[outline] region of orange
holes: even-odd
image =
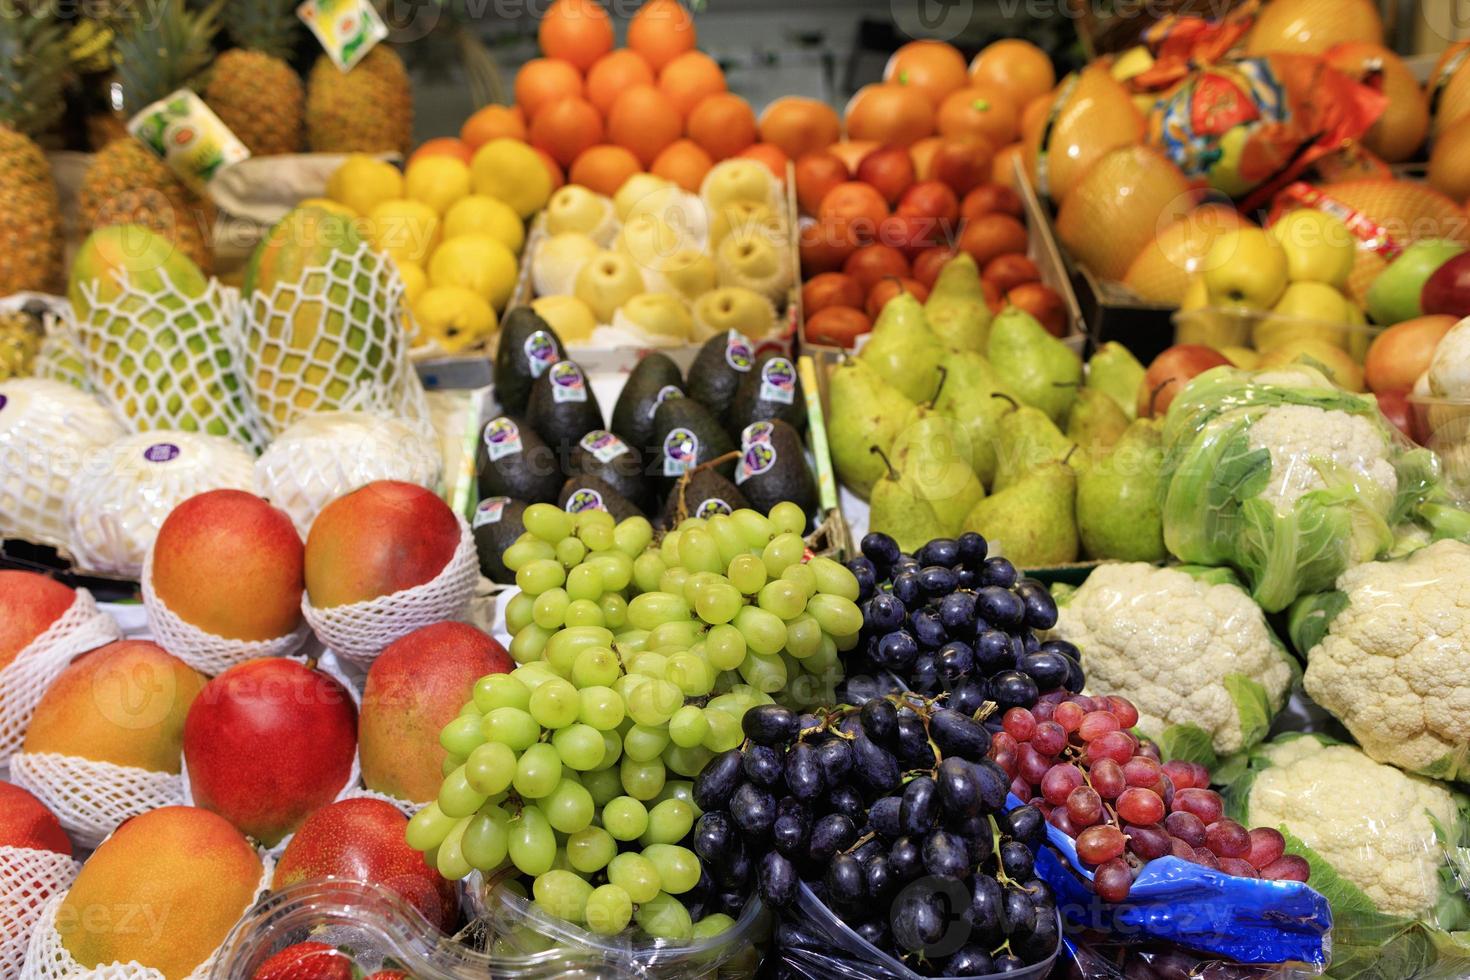
[[[537,147],[531,148],[543,162],[551,178],[551,191],[555,191],[566,183],[561,166],[546,151]]]
[[[601,115],[588,101],[578,98],[566,98],[544,107],[537,112],[532,121],[529,140],[532,145],[545,150],[562,166],[568,166],[584,150],[602,141],[603,127]]]
[[[586,97],[605,117],[620,92],[634,85],[642,84],[651,85],[655,80],[654,74],[646,61],[635,52],[625,49],[620,49],[611,52],[599,59],[588,72],[585,85]]]
[[[931,164],[935,154],[941,142],[940,137],[927,137],[914,143],[910,148],[910,154],[914,163],[917,179],[922,181],[928,179]]]
[[[526,62],[518,72],[514,84],[514,92],[517,104],[526,118],[534,118],[537,111],[545,105],[566,97],[581,97],[583,93],[583,79],[578,69],[566,61],[550,58],[539,58]],[[519,138],[525,140],[524,131]]]
[[[917,89],[892,83],[874,83],[859,89],[848,103],[846,109],[846,130],[850,140],[907,146],[935,132],[935,110],[928,98]]]
[[[584,73],[601,57],[613,48],[614,40],[612,24],[606,12],[596,0],[555,0],[543,17],[538,28],[538,40],[543,54],[548,57],[563,59]]]
[[[769,143],[756,143],[739,152],[736,156],[757,160],[767,166],[778,179],[785,180],[789,158],[781,148]]]
[[[689,139],[679,139],[666,147],[660,152],[650,168],[650,172],[657,176],[673,182],[688,192],[697,193],[706,174],[715,162],[704,149]]]
[[[953,92],[941,104],[936,120],[940,135],[947,138],[981,135],[995,145],[1004,145],[1016,140],[1020,134],[1017,107],[1004,90],[990,83],[966,86]]]
[[[632,151],[644,166],[649,166],[663,149],[680,137],[683,128],[680,114],[662,91],[651,85],[635,85],[621,93],[614,102],[607,119],[607,136],[609,141]]]
[[[472,148],[461,139],[452,137],[441,137],[428,140],[416,149],[406,162],[410,165],[419,158],[440,155],[455,157],[468,164],[471,160],[473,155]]]
[[[845,164],[850,172],[855,172],[862,159],[869,153],[878,148],[882,144],[871,140],[844,140],[830,145],[826,151],[836,156]]]
[[[629,150],[619,146],[600,144],[584,150],[572,163],[568,175],[568,182],[581,185],[597,193],[612,197],[629,177],[642,171],[639,161]]]
[[[944,41],[920,40],[903,45],[890,58],[884,70],[883,81],[911,87],[923,93],[936,108],[946,96],[964,86],[968,80],[965,59],[957,49]]]
[[[777,146],[790,158],[795,159],[807,153],[825,149],[841,138],[841,123],[835,111],[828,105],[815,99],[787,96],[776,100],[769,104],[760,116],[759,133],[762,142]]]
[[[687,117],[696,105],[707,96],[727,91],[726,77],[715,61],[703,52],[692,51],[680,55],[672,60],[660,71],[658,85],[683,117]]]
[[[1036,97],[1025,103],[1019,118],[1021,134],[1032,133],[1040,130],[1049,115],[1054,99],[1053,93],[1049,92]]]
[[[1050,92],[1056,84],[1055,72],[1049,57],[1041,48],[1023,39],[1011,38],[997,41],[983,49],[970,64],[969,73],[973,83],[991,83],[1009,93],[1016,106],[1023,106],[1031,100]]]
[[[735,155],[756,141],[756,124],[753,111],[744,99],[728,92],[708,96],[698,103],[688,117],[687,135],[706,150],[715,160],[722,160]]]
[[[491,104],[478,110],[467,118],[461,128],[460,139],[468,149],[472,157],[475,150],[494,139],[502,137],[525,141],[527,132],[524,115],[519,105],[510,107]]]
[[[1016,142],[1003,147],[996,152],[992,160],[992,181],[1003,186],[1014,188],[1016,183],[1015,161],[1021,157],[1023,149],[1023,144]]]
[[[677,0],[647,0],[630,22],[627,37],[627,46],[643,56],[656,72],[680,55],[695,49],[697,37],[692,17]]]

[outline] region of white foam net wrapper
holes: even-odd
[[[90,453],[120,438],[125,433],[97,398],[57,381],[29,378],[0,382],[0,537],[13,537],[65,549],[68,545],[68,534],[63,515],[63,501]]]
[[[47,850],[0,846],[0,937],[0,977],[11,978],[20,974],[32,933],[41,918],[48,901],[66,891],[77,872],[79,865],[72,857]]]
[[[307,267],[296,281],[278,281],[267,291],[257,291],[246,298],[243,320],[246,376],[259,414],[269,435],[278,435],[305,413],[348,409],[387,417],[428,419],[424,390],[409,360],[410,341],[400,313],[404,288],[392,258],[361,243],[355,250],[334,252],[329,265]]]
[[[122,822],[134,816],[165,806],[180,805],[185,801],[181,776],[54,753],[32,753],[20,752],[10,757],[11,777],[16,784],[28,790],[52,811],[75,842],[85,847],[95,847]]]
[[[141,591],[150,629],[156,642],[171,654],[201,673],[213,677],[238,664],[252,659],[287,656],[302,646],[311,630],[304,621],[291,634],[266,641],[251,641],[229,638],[210,633],[183,620],[158,597],[151,584],[153,552],[151,546],[145,559],[141,580]]]
[[[75,657],[121,638],[121,632],[116,622],[98,608],[91,594],[86,589],[79,589],[71,607],[21,651],[0,673],[0,766],[19,748],[34,712],[44,693]]]
[[[429,582],[367,601],[326,608],[313,607],[308,596],[303,596],[303,611],[314,632],[324,645],[346,660],[359,666],[369,665],[387,645],[408,633],[427,625],[461,618],[472,597],[479,578],[478,560],[471,529],[463,517],[458,517],[461,533],[456,551],[444,569]]]
[[[442,478],[443,460],[436,437],[428,425],[417,420],[385,418],[360,412],[342,411],[304,416],[289,426],[254,464],[256,492],[289,515],[304,539],[318,512],[336,498],[378,480],[397,480],[436,490]]]
[[[164,974],[158,970],[136,962],[109,964],[93,968],[86,967],[79,963],[64,946],[56,926],[57,913],[66,896],[65,892],[52,898],[41,911],[28,947],[24,969],[19,974],[21,980],[165,980]],[[263,873],[251,900],[241,911],[242,918],[269,888],[274,872],[274,861],[268,856],[262,856]],[[217,948],[187,976],[184,980],[205,980],[212,975],[221,951]]]
[[[125,436],[91,455],[64,499],[70,549],[78,566],[88,571],[137,579],[161,524],[176,505],[197,494],[216,489],[253,490],[253,459],[236,444],[224,438],[176,431],[156,431]]]
[[[82,281],[78,285],[87,307],[73,318],[72,335],[86,368],[88,380],[121,423],[133,431],[165,429],[204,433],[229,438],[257,453],[265,446],[265,435],[247,391],[241,371],[238,295],[214,279],[200,296],[190,296],[172,285],[163,269],[157,272],[165,287],[156,293],[130,287],[122,277],[116,295],[103,300],[100,281]]]

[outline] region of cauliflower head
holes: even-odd
[[[1374,509],[1386,513],[1392,505],[1398,488],[1398,474],[1385,456],[1385,446],[1381,430],[1365,416],[1302,405],[1284,405],[1264,414],[1250,429],[1247,442],[1251,450],[1267,449],[1271,457],[1270,479],[1259,496],[1273,504],[1279,514],[1289,514],[1304,494],[1329,488],[1328,475],[1338,482],[1347,479],[1358,486],[1362,494],[1374,500]]]
[[[1207,734],[1216,755],[1233,755],[1260,740],[1288,696],[1296,668],[1267,624],[1261,610],[1225,571],[1210,570],[1212,581],[1175,568],[1158,568],[1145,563],[1119,563],[1099,566],[1077,590],[1063,600],[1052,636],[1073,642],[1081,651],[1090,690],[1125,696],[1139,711],[1138,729],[1158,741],[1174,726],[1196,726]]]
[[[1337,592],[1305,601],[1292,613],[1293,635],[1309,661],[1303,682],[1310,697],[1340,720],[1372,759],[1413,772],[1454,780],[1470,775],[1470,545],[1444,539],[1399,560],[1358,565],[1340,576]]]
[[[1440,897],[1439,870],[1445,858],[1431,818],[1447,830],[1456,826],[1460,815],[1454,797],[1441,785],[1378,763],[1353,746],[1326,744],[1310,735],[1266,746],[1261,751],[1271,765],[1256,775],[1248,793],[1247,824],[1287,830],[1367,895],[1381,913],[1416,918],[1428,916]]]

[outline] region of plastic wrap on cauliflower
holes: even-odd
[[[1266,622],[1262,612],[1227,569],[1160,568],[1144,563],[1103,564],[1077,589],[1059,596],[1059,620],[1051,635],[1072,642],[1080,649],[1089,691],[1126,696],[1139,710],[1138,730],[1158,742],[1167,757],[1196,761],[1214,768],[1219,757],[1233,756],[1261,741],[1287,699],[1296,675],[1295,663]]]
[[[376,480],[399,480],[435,490],[441,479],[443,460],[436,438],[427,425],[353,412],[332,412],[308,415],[295,422],[272,443],[255,463],[255,491],[288,513],[304,539],[318,511],[334,499]]]
[[[1395,978],[1464,978],[1470,970],[1470,906],[1457,882],[1464,880],[1464,848],[1470,840],[1466,797],[1439,783],[1376,762],[1360,749],[1322,736],[1291,733],[1252,751],[1249,770],[1226,791],[1230,815],[1248,826],[1276,827],[1287,839],[1286,851],[1309,861],[1311,885],[1328,899],[1334,912],[1330,976],[1380,980]]]
[[[1401,560],[1367,563],[1342,574],[1336,590],[1300,600],[1293,608],[1289,623],[1293,643],[1308,659],[1303,685],[1312,699],[1336,716],[1373,760],[1446,780],[1470,778],[1470,545],[1448,540],[1434,543]]]
[[[1418,507],[1439,484],[1439,462],[1431,451],[1411,448],[1381,415],[1373,398],[1338,389],[1312,368],[1253,373],[1218,367],[1195,378],[1172,403],[1165,421],[1162,481],[1164,537],[1169,551],[1189,564],[1228,565],[1240,571],[1256,601],[1269,613],[1285,609],[1297,596],[1327,589],[1351,565],[1374,559],[1394,546],[1394,526],[1418,514]]]

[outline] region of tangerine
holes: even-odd
[[[992,162],[992,182],[1009,187],[1014,187],[1017,178],[1015,169],[1017,160],[1021,160],[1024,148],[1022,143],[1016,142],[1003,147],[995,153]]]
[[[883,81],[913,88],[923,93],[934,107],[938,107],[947,96],[965,85],[968,80],[967,68],[964,56],[953,46],[943,41],[919,40],[904,44],[891,56],[884,69]]]
[[[845,219],[860,235],[869,236],[875,234],[878,226],[890,212],[887,202],[878,190],[865,182],[853,180],[844,182],[829,190],[823,197],[817,209],[817,217],[821,220]]]
[[[635,85],[625,90],[615,99],[607,119],[607,137],[611,142],[629,149],[644,166],[649,166],[662,150],[680,137],[683,129],[680,113],[661,90],[651,85]]]
[[[567,61],[553,58],[538,58],[525,63],[517,73],[514,84],[515,100],[525,118],[533,118],[539,108],[563,98],[583,96],[583,79],[578,69]],[[526,139],[523,131],[519,138]]]
[[[697,33],[690,13],[676,0],[647,0],[630,21],[627,38],[628,47],[640,54],[656,72],[679,56],[694,49],[697,41]]]
[[[939,109],[936,121],[940,135],[946,138],[974,136],[984,137],[993,145],[1004,145],[1015,141],[1019,135],[1018,113],[1015,104],[1004,90],[990,83],[970,85],[955,91],[944,100]]]
[[[615,194],[629,177],[642,171],[642,166],[632,152],[623,147],[607,144],[599,144],[588,148],[581,152],[571,164],[568,174],[569,182],[583,186],[595,192],[609,197]]]
[[[1029,101],[1050,92],[1056,84],[1056,76],[1050,57],[1038,46],[1024,39],[1010,38],[996,41],[981,51],[970,64],[969,71],[972,84],[990,83],[1009,93],[1014,104],[1018,106],[1026,105]]]
[[[825,149],[841,139],[841,122],[836,112],[824,102],[809,98],[789,96],[775,100],[766,107],[759,118],[759,135],[762,142],[777,145],[789,158],[796,159],[805,154]]]
[[[628,88],[638,84],[651,85],[655,80],[654,73],[642,56],[631,50],[620,49],[611,52],[599,59],[588,72],[585,83],[586,97],[603,115],[607,115],[618,95]]]
[[[855,171],[863,158],[882,144],[872,140],[843,140],[829,146],[826,151],[836,156],[845,164],[849,171]]]
[[[913,144],[910,148],[910,155],[914,163],[917,179],[923,180],[928,178],[935,153],[942,142],[939,137],[926,137]]]
[[[596,0],[555,0],[543,16],[538,29],[538,41],[544,56],[563,59],[584,73],[601,57],[611,50],[614,44],[613,27],[607,13]]]
[[[798,202],[803,213],[815,215],[823,199],[829,191],[850,179],[851,174],[847,165],[838,157],[828,151],[815,151],[799,157],[795,165],[795,179]]]
[[[706,97],[697,104],[689,115],[687,123],[687,135],[706,150],[717,161],[732,157],[756,141],[756,123],[753,111],[743,98],[729,93],[718,93]]]
[[[679,139],[667,146],[660,152],[650,168],[652,174],[672,182],[690,193],[697,193],[707,172],[712,168],[714,161],[704,149],[690,139]]]
[[[764,164],[778,180],[785,180],[789,158],[781,148],[769,143],[756,143],[737,153],[738,157],[753,159]]]
[[[460,139],[472,158],[475,149],[494,139],[504,137],[525,141],[527,134],[525,119],[520,106],[487,105],[475,112],[467,118],[461,128]]]
[[[472,149],[462,139],[453,137],[441,137],[428,140],[418,147],[407,160],[408,165],[421,158],[430,156],[443,155],[458,158],[467,164],[471,161],[473,154]]]
[[[683,117],[687,117],[694,107],[707,96],[727,91],[727,83],[723,72],[712,58],[702,52],[692,51],[680,55],[671,60],[659,73],[658,85]]]
[[[533,118],[530,129],[530,143],[535,147],[546,150],[559,165],[568,166],[585,150],[603,140],[603,119],[592,104],[581,98],[566,98],[541,108]]]
[[[935,107],[920,90],[894,83],[874,83],[859,89],[846,106],[846,132],[850,140],[907,146],[935,132]]]

